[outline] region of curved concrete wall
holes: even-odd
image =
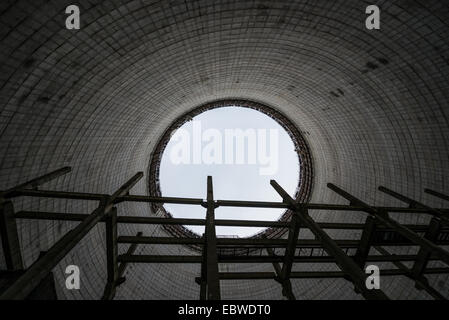
[[[47,188],[93,192],[112,192],[136,172],[146,170],[154,144],[174,119],[200,105],[216,99],[236,98],[258,101],[279,110],[295,122],[306,138],[313,153],[315,176],[312,202],[346,203],[324,186],[332,181],[372,204],[398,204],[375,190],[381,184],[435,206],[444,205],[422,192],[424,187],[447,191],[449,145],[448,106],[449,42],[449,8],[442,1],[381,1],[381,30],[368,31],[364,28],[366,1],[127,1],[123,0],[79,1],[82,27],[79,31],[65,29],[65,8],[71,1],[23,1],[0,3],[0,85],[0,148],[0,188],[5,188],[65,165],[74,166],[72,173],[49,184]],[[70,299],[94,299],[101,295],[106,277],[103,226],[98,226],[55,269],[59,297]],[[198,299],[199,290],[193,279],[199,275],[199,266],[155,265],[134,265],[127,271],[127,281],[119,288],[117,298],[178,299]],[[74,224],[24,221],[19,224],[24,258],[28,265]],[[345,280],[293,280],[293,288],[298,298],[360,298]],[[277,299],[282,297],[279,285],[273,281],[222,282],[223,298]],[[90,212],[96,203],[27,199],[16,203],[15,207],[65,212]],[[405,279],[386,279],[381,283],[385,292],[394,298],[427,298]],[[64,290],[64,267],[73,262],[81,267],[81,291]],[[316,220],[363,222],[363,215],[316,212]],[[118,214],[150,215],[148,206],[141,204],[120,204]],[[141,247],[138,252],[190,254],[184,247]],[[163,235],[164,231],[149,227],[122,226],[119,234],[134,234],[139,228],[147,235]],[[230,270],[272,270],[270,265],[221,266]],[[448,292],[447,278],[434,276],[430,282],[442,291]],[[424,216],[394,216],[402,222],[426,222]],[[136,194],[146,194],[146,182],[142,180],[132,191]],[[337,235],[342,238],[356,236],[348,232]]]

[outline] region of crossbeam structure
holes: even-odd
[[[378,289],[368,289],[365,282],[368,275],[364,270],[366,263],[391,262],[397,269],[381,269],[381,276],[405,276],[414,281],[417,289],[424,290],[432,297],[439,300],[448,298],[430,285],[426,275],[433,274],[449,274],[449,267],[429,267],[429,261],[440,261],[449,266],[449,253],[445,248],[449,243],[449,208],[433,208],[382,186],[380,190],[406,203],[409,207],[389,207],[371,206],[336,185],[329,183],[327,187],[349,201],[349,205],[306,203],[298,203],[274,179],[270,182],[275,191],[283,198],[282,202],[223,200],[214,200],[212,177],[207,177],[207,199],[192,198],[158,197],[130,194],[130,190],[144,175],[140,172],[133,176],[112,194],[41,190],[40,186],[71,171],[71,167],[65,167],[0,192],[0,229],[7,270],[0,271],[0,277],[14,275],[15,280],[0,292],[0,300],[26,299],[52,271],[55,266],[98,224],[103,224],[106,230],[106,268],[107,278],[102,299],[107,300],[114,299],[117,288],[127,279],[123,276],[129,263],[178,263],[199,264],[202,270],[195,280],[199,285],[199,298],[203,300],[221,300],[220,282],[227,280],[276,280],[282,287],[283,295],[290,300],[297,300],[291,283],[292,279],[310,279],[343,278],[352,283],[356,292],[365,298],[379,300],[388,299],[388,294]],[[27,268],[24,267],[16,219],[29,220],[70,221],[79,223],[67,233]],[[130,212],[120,215],[119,204],[124,202],[151,203],[168,203],[194,205],[206,209],[205,219],[174,218],[133,216]],[[98,207],[89,214],[82,213],[48,212],[24,210],[15,212],[13,202],[16,197],[30,197],[98,201]],[[118,224],[155,225],[192,225],[205,226],[203,237],[149,237],[140,232],[135,235],[118,235]],[[219,207],[269,208],[291,209],[292,215],[289,221],[226,220],[215,218],[215,210]],[[217,238],[215,226],[280,228],[288,231],[288,238]],[[149,255],[135,254],[137,245],[178,245],[200,248],[200,255]],[[365,223],[316,222],[309,213],[314,210],[324,210],[334,212],[349,211],[366,215]],[[272,264],[274,272],[220,272],[220,263],[261,263]],[[390,212],[431,216],[430,224],[401,224],[389,216]],[[295,264],[321,264],[334,264],[341,271],[309,271],[297,272],[292,269]],[[333,239],[325,230],[360,230],[361,239]],[[415,246],[419,247],[418,254],[397,255],[389,253],[387,247]],[[449,196],[439,191],[425,189],[426,193],[447,201]],[[314,235],[315,239],[300,239],[299,234],[301,229],[307,229]],[[127,253],[119,254],[118,247],[128,245]],[[412,268],[406,267],[405,262],[413,262]]]

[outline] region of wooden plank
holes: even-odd
[[[207,271],[207,300],[221,300],[220,289],[220,285],[218,275],[217,241],[215,227],[215,204],[213,198],[213,190],[212,177],[208,175],[207,180],[207,203],[206,224],[205,228],[206,244],[206,249],[207,253],[206,255],[207,263],[206,261]]]
[[[0,232],[2,243],[3,251],[5,258],[7,270],[23,270],[23,265],[20,243],[17,228],[16,220],[14,216],[14,207],[11,201],[0,201]]]
[[[107,269],[107,281],[103,295],[101,300],[112,300],[115,294],[116,285],[118,278],[118,254],[117,231],[117,210],[114,206],[111,210],[106,217],[106,247]]]

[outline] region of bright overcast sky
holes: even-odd
[[[268,182],[274,178],[292,196],[298,183],[298,157],[294,150],[293,142],[283,128],[274,120],[262,113],[252,109],[237,107],[225,107],[211,110],[196,116],[193,120],[201,124],[201,132],[210,129],[218,129],[223,136],[222,151],[224,159],[226,153],[224,140],[225,134],[225,129],[255,129],[266,129],[267,152],[272,158],[276,156],[279,162],[275,173],[271,175],[261,175],[259,169],[267,166],[261,165],[258,158],[256,164],[227,164],[192,164],[174,164],[170,155],[171,150],[176,147],[179,149],[179,141],[170,141],[165,150],[161,161],[160,174],[161,191],[164,196],[201,198],[206,199],[207,181],[207,176],[211,175],[213,179],[214,198],[222,200],[245,200],[278,201],[282,200]],[[283,209],[220,207],[215,210],[216,219],[271,220],[277,220],[283,213]],[[165,208],[175,217],[182,218],[205,218],[206,209],[200,206],[186,205],[164,204]],[[224,227],[216,226],[217,236],[235,236],[244,237],[251,236],[264,228],[232,227]],[[277,129],[279,134],[278,142],[279,148],[278,153],[270,155],[270,129]],[[189,121],[182,126],[190,135],[190,146],[193,154],[193,121]],[[186,226],[191,230],[201,235],[204,231],[204,226]],[[202,151],[211,140],[202,141]],[[246,140],[244,150],[248,149]],[[236,150],[236,146],[234,142],[234,157]],[[259,139],[260,135],[255,136]]]

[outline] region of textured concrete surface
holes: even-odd
[[[48,188],[96,192],[112,192],[137,171],[146,171],[153,145],[174,119],[199,105],[216,99],[239,98],[259,101],[279,110],[295,122],[306,138],[313,154],[315,175],[312,201],[346,203],[324,186],[332,181],[372,204],[399,204],[375,190],[381,184],[435,206],[444,204],[422,193],[424,187],[448,192],[449,150],[448,136],[449,8],[446,1],[375,1],[381,8],[381,30],[365,30],[365,8],[371,1],[210,1],[80,0],[81,30],[65,30],[65,7],[73,1],[57,0],[3,1],[0,6],[0,188],[4,188],[62,166],[71,165],[74,169],[72,173],[49,184]],[[99,225],[55,269],[58,294],[62,299],[94,299],[101,295],[105,281],[104,229]],[[200,291],[193,279],[199,275],[199,266],[154,265],[150,266],[135,265],[128,269],[126,282],[118,289],[118,299],[197,299]],[[28,266],[73,224],[69,223],[24,221],[19,224],[24,258]],[[293,289],[298,298],[321,299],[360,299],[345,280],[293,280]],[[222,297],[227,298],[281,299],[280,286],[273,281],[222,282]],[[27,199],[15,202],[16,208],[42,209],[60,212],[88,212],[97,204],[75,201]],[[385,278],[380,285],[390,297],[407,299],[427,298],[424,293],[416,291],[408,280]],[[73,263],[81,267],[81,291],[70,291],[64,288],[64,266]],[[317,212],[314,216],[321,221],[364,221],[362,215]],[[148,206],[141,204],[121,204],[119,214],[150,215]],[[186,249],[168,246],[155,248],[149,246],[137,252],[189,254]],[[164,235],[161,229],[127,226],[119,229],[121,234],[134,234],[139,228],[147,235]],[[230,270],[271,270],[270,265],[221,266]],[[439,292],[449,292],[447,277],[430,278]],[[395,217],[404,222],[425,222],[425,217],[405,215]],[[142,181],[132,191],[137,194],[146,194],[146,182]],[[348,232],[336,235],[341,238],[355,236]]]

